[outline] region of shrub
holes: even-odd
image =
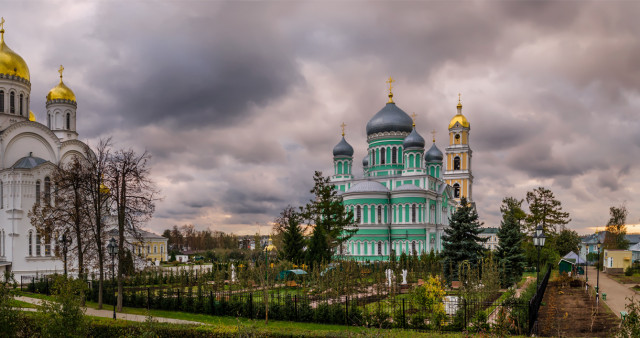
[[[85,337],[88,329],[82,305],[86,288],[84,281],[76,279],[69,279],[63,276],[55,276],[51,287],[54,301],[43,301],[39,307],[42,335],[46,337]]]
[[[635,271],[631,268],[633,267],[627,267],[624,271],[625,276],[632,276],[634,272]]]

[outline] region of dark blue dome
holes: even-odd
[[[365,155],[365,156],[362,161],[363,167],[365,167],[365,168],[369,166],[369,155]]]
[[[395,103],[388,103],[375,115],[368,121],[366,128],[367,136],[382,132],[411,132],[413,123],[412,119],[402,110],[395,105]]]
[[[416,131],[414,127],[411,133],[405,138],[403,142],[403,146],[405,149],[412,148],[419,148],[424,149],[425,145],[425,141],[423,137]]]
[[[334,157],[341,156],[345,156],[352,157],[354,152],[354,151],[351,145],[347,143],[344,137],[345,136],[343,136],[340,142],[334,147],[333,151],[333,155]]]
[[[429,149],[425,155],[425,160],[427,163],[431,163],[435,162],[442,163],[443,158],[443,154],[437,147],[435,143],[433,143],[432,147]]]

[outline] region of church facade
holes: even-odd
[[[4,39],[4,19],[0,28],[0,272],[12,271],[18,281],[20,276],[61,272],[63,268],[62,261],[55,255],[59,248],[55,236],[42,236],[30,222],[28,214],[35,203],[53,203],[51,173],[55,166],[70,160],[75,156],[84,156],[86,145],[77,139],[76,124],[76,112],[77,104],[75,93],[62,82],[62,65],[60,69],[60,82],[50,90],[46,97],[46,125],[36,121],[30,109],[31,85],[29,68],[23,58],[8,47]]]
[[[469,146],[470,124],[462,113],[462,106],[459,99],[456,113],[449,125],[449,145],[446,149],[446,157],[436,145],[434,136],[432,146],[425,152],[425,140],[417,131],[414,120],[394,103],[390,85],[389,99],[385,106],[369,120],[366,126],[368,148],[362,162],[363,169],[362,176],[356,177],[353,172],[354,148],[345,140],[343,128],[342,138],[333,150],[334,173],[331,177],[331,181],[342,196],[345,208],[353,212],[357,225],[357,232],[337,250],[336,255],[342,258],[363,261],[388,260],[392,252],[398,257],[403,253],[409,255],[441,251],[444,231],[461,198],[471,199],[473,177],[471,171],[471,150]]]

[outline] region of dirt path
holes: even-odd
[[[594,297],[589,297],[582,283],[576,283],[575,287],[559,285],[556,281],[550,281],[545,292],[544,299],[539,311],[538,326],[538,335],[543,336],[582,337],[608,337],[612,336],[612,330],[617,330],[619,323],[619,319],[611,313],[605,310],[602,304],[596,310]]]
[[[529,284],[535,280],[533,277],[527,277],[527,278],[523,284],[520,288],[516,289],[515,294],[515,298],[519,298],[522,293],[529,285]],[[489,314],[488,322],[495,325],[497,318],[500,306],[496,306],[490,315]]]
[[[614,313],[616,316],[621,317],[620,311],[625,311],[625,307],[628,302],[626,298],[630,298],[638,295],[632,289],[610,278],[606,273],[600,272],[599,277],[600,292],[601,296],[601,301],[604,301]],[[597,282],[597,273],[595,268],[589,266],[588,274],[591,287],[595,287]],[[603,293],[606,293],[606,300],[604,300]]]
[[[108,318],[113,318],[113,310],[99,310],[91,308],[85,308],[85,315]],[[143,315],[128,314],[122,313],[117,313],[115,318],[126,320],[140,322],[146,322],[147,317]],[[156,317],[152,319],[158,322],[162,322],[180,324],[191,324],[202,325],[205,323],[170,318]],[[19,296],[14,299],[32,304],[39,305],[43,300],[27,297]],[[35,310],[34,308],[29,310]]]

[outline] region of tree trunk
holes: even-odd
[[[104,263],[101,245],[100,244],[98,250],[99,268],[99,284],[98,305],[98,309],[102,309],[103,305],[103,293],[104,271]]]

